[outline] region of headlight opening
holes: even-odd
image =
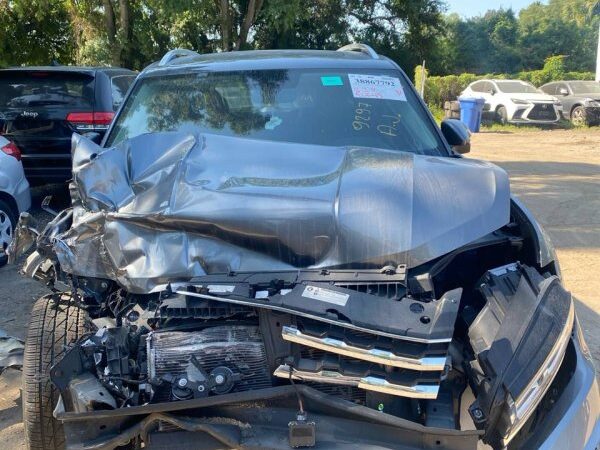
[[[515,400],[508,394],[507,402],[509,407],[509,414],[511,425],[507,435],[503,439],[503,444],[506,445],[511,441],[524,425],[531,416],[548,390],[560,368],[564,358],[574,325],[575,313],[573,300],[570,298],[570,304],[566,322],[554,345],[543,363],[534,376]]]

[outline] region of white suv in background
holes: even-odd
[[[0,136],[0,267],[6,264],[7,260],[6,251],[11,241],[20,212],[26,211],[30,207],[31,201],[29,184],[25,177],[23,167],[21,161],[21,152],[15,144]]]
[[[543,93],[530,83],[519,80],[481,80],[471,83],[460,96],[469,97],[477,97],[485,99],[484,113],[493,114],[494,118],[502,123],[523,123],[542,124],[555,123],[560,120],[562,113],[562,106],[556,97]]]

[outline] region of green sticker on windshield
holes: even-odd
[[[341,77],[342,76],[321,76],[321,81],[323,86],[343,86],[343,81]]]

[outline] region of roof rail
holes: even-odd
[[[191,50],[178,48],[179,49],[174,49],[169,51],[163,56],[157,66],[163,66],[167,65],[175,59],[180,57],[189,56],[200,55],[196,52]]]
[[[379,59],[379,55],[375,51],[373,48],[365,44],[359,43],[354,43],[343,46],[336,51],[355,51],[360,52],[369,56],[373,59]]]

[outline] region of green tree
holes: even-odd
[[[77,62],[91,64],[102,64],[140,69],[148,62],[153,50],[161,51],[168,47],[168,39],[162,38],[161,28],[157,26],[150,2],[139,0],[65,0],[72,20],[77,50]]]
[[[269,0],[256,25],[256,33],[253,46],[257,48],[275,49],[294,48],[325,49],[336,49],[347,43],[350,30],[350,26],[347,13],[347,3],[343,0]]]
[[[355,40],[370,43],[379,52],[397,61],[400,65],[408,70],[434,54],[443,30],[443,13],[446,4],[440,0],[374,0],[368,1],[350,0],[348,14],[352,22],[358,22],[358,25],[352,27],[351,34]],[[431,58],[430,67],[435,71],[438,64],[436,58]]]
[[[201,52],[224,51],[258,48],[336,48],[354,40],[369,43],[378,51],[395,59],[404,67],[411,67],[425,59],[431,59],[431,64],[441,70],[436,56],[442,29],[443,0],[157,0],[4,0],[0,5],[1,30],[0,61],[7,63],[49,63],[51,59],[59,59],[62,63],[103,64],[139,69],[157,59],[169,49],[177,47],[191,48]]]
[[[74,55],[74,44],[69,14],[62,0],[2,0],[0,4],[0,64],[5,66],[12,65],[34,64],[43,65],[56,61],[62,63],[69,63],[73,61]]]
[[[441,57],[447,62],[443,65],[447,71],[455,73],[470,72],[478,73],[501,72],[511,72],[519,69],[521,63],[519,53],[517,49],[518,22],[513,10],[489,10],[485,15],[465,20],[461,20],[457,15],[449,16],[446,20],[447,35],[442,44],[446,51]]]
[[[546,57],[557,55],[566,55],[565,63],[567,70],[592,70],[594,66],[598,28],[598,19],[591,16],[592,3],[587,0],[551,0],[548,4],[535,3],[521,11],[519,18],[519,47],[522,54],[524,69],[537,69],[541,67]]]
[[[445,17],[446,34],[439,39],[434,51],[439,55],[441,70],[434,70],[433,73],[515,73],[526,70],[541,70],[547,57],[565,55],[564,63],[566,71],[585,71],[593,69],[598,35],[598,23],[600,19],[591,13],[599,2],[596,0],[549,0],[548,5],[536,1],[521,11],[518,17],[510,10],[491,10],[481,16],[464,20],[455,14]]]

